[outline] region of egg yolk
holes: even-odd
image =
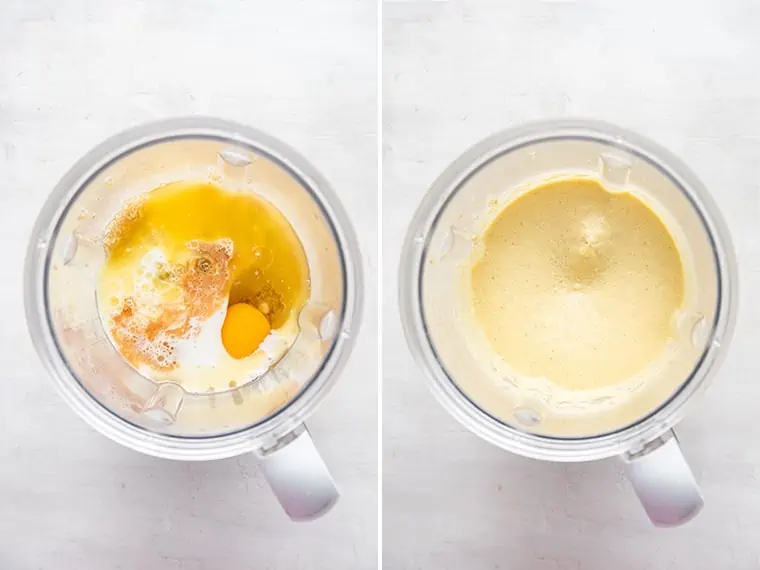
[[[240,359],[249,356],[255,351],[270,332],[270,325],[268,320],[261,312],[251,305],[246,303],[237,303],[229,306],[222,328],[222,344],[232,358]]]

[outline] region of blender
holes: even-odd
[[[457,420],[480,437],[504,449],[528,457],[553,461],[587,461],[617,456],[623,460],[626,473],[651,521],[658,526],[676,526],[693,518],[704,503],[694,476],[682,455],[673,429],[716,373],[734,329],[737,294],[737,264],[726,225],[706,189],[681,161],[650,141],[612,125],[586,120],[560,120],[531,124],[501,132],[471,148],[445,170],[425,196],[412,221],[403,247],[399,279],[399,301],[406,340],[437,399]],[[686,295],[688,308],[678,315],[675,356],[652,380],[624,393],[610,392],[572,399],[538,390],[521,389],[471,323],[464,284],[483,231],[496,205],[512,200],[539,182],[569,175],[596,178],[608,191],[641,194],[673,234],[691,285]]]
[[[341,204],[323,177],[296,152],[272,137],[245,126],[212,118],[169,119],[135,128],[108,139],[83,157],[62,179],[44,205],[32,233],[25,266],[25,307],[31,338],[42,361],[66,401],[87,422],[112,440],[145,454],[177,460],[212,460],[251,452],[257,455],[263,472],[283,508],[293,520],[312,520],[327,512],[338,500],[339,493],[304,424],[336,381],[352,347],[360,320],[362,280],[357,240]],[[112,345],[98,315],[95,286],[106,258],[102,240],[107,225],[126,201],[164,184],[176,181],[212,181],[232,192],[253,192],[276,207],[286,217],[303,245],[309,267],[310,297],[298,314],[298,336],[285,355],[261,376],[245,384],[220,391],[192,392],[173,382],[155,382],[135,370]]]

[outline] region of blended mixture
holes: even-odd
[[[671,234],[656,213],[631,193],[610,193],[596,179],[576,177],[545,182],[511,202],[497,215],[482,237],[483,255],[471,268],[470,293],[476,320],[498,355],[516,372],[527,377],[543,378],[564,389],[578,391],[609,387],[633,378],[662,356],[676,332],[676,316],[684,303],[684,273],[681,257]]]
[[[239,386],[262,375],[289,349],[298,334],[297,315],[310,294],[308,265],[302,245],[285,217],[271,204],[249,192],[232,192],[207,182],[175,182],[153,190],[124,205],[108,227],[104,240],[107,258],[97,288],[99,314],[110,339],[120,354],[144,375],[157,381],[172,380],[192,392],[222,391]]]

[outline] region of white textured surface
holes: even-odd
[[[760,66],[760,5],[749,0],[675,2],[482,0],[474,1],[391,1],[384,8],[384,212],[383,229],[384,377],[384,565],[390,569],[617,570],[719,568],[751,569],[760,566],[760,431],[757,427],[760,367],[757,355],[760,306],[756,293],[760,286],[760,189],[760,80],[755,72]],[[713,387],[680,427],[679,436],[707,500],[703,514],[685,527],[666,531],[651,528],[615,461],[567,465],[541,463],[510,455],[476,438],[450,418],[431,396],[406,349],[395,309],[396,272],[401,242],[413,211],[432,180],[464,149],[494,131],[532,119],[558,116],[583,116],[612,121],[658,141],[687,161],[713,192],[732,230],[740,264],[741,284],[740,315],[735,341]]]
[[[0,365],[3,387],[0,403],[0,567],[4,569],[214,569],[367,569],[376,567],[377,538],[376,289],[376,66],[377,10],[373,0],[245,2],[182,1],[118,2],[12,0],[0,4],[0,235],[5,252],[0,282]],[[266,130],[299,150],[334,184],[359,233],[366,264],[367,300],[361,338],[340,382],[308,424],[344,495],[329,516],[312,524],[290,524],[263,481],[252,456],[203,464],[184,464],[149,458],[120,447],[88,428],[60,399],[45,376],[26,335],[22,305],[21,267],[26,240],[39,207],[57,180],[79,156],[115,131],[156,118],[203,113],[236,120]]]

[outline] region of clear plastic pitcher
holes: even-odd
[[[45,204],[33,231],[26,261],[25,301],[28,324],[34,345],[65,399],[88,423],[113,440],[141,452],[160,457],[185,460],[208,460],[255,452],[265,475],[286,512],[295,520],[310,520],[327,511],[339,497],[335,486],[303,423],[325,396],[349,354],[360,320],[362,282],[357,241],[344,211],[326,181],[296,152],[269,136],[240,125],[210,118],[190,118],[164,121],[132,129],[107,140],[82,158],[63,178]],[[190,393],[174,382],[156,383],[140,374],[121,357],[108,338],[98,315],[95,286],[106,256],[102,242],[105,227],[127,199],[174,180],[211,180],[232,191],[255,192],[283,212],[303,244],[310,271],[310,297],[298,316],[299,336],[285,355],[260,378],[225,392]]]
[[[530,125],[497,134],[475,146],[449,166],[426,195],[413,220],[404,245],[400,270],[400,307],[406,338],[413,354],[425,371],[433,392],[450,413],[479,436],[507,450],[533,458],[558,461],[579,461],[622,456],[629,476],[652,522],[662,526],[681,524],[696,514],[702,505],[701,494],[670,430],[683,416],[694,396],[704,389],[717,368],[734,329],[737,280],[735,257],[726,226],[708,192],[686,166],[659,146],[616,127],[589,121],[558,121]],[[641,194],[673,233],[691,286],[686,291],[686,309],[678,317],[679,341],[672,358],[653,380],[624,393],[611,390],[570,399],[543,392],[520,389],[499,364],[498,357],[478,336],[464,290],[471,261],[495,204],[504,204],[540,181],[567,175],[589,176],[600,180],[607,189]]]

